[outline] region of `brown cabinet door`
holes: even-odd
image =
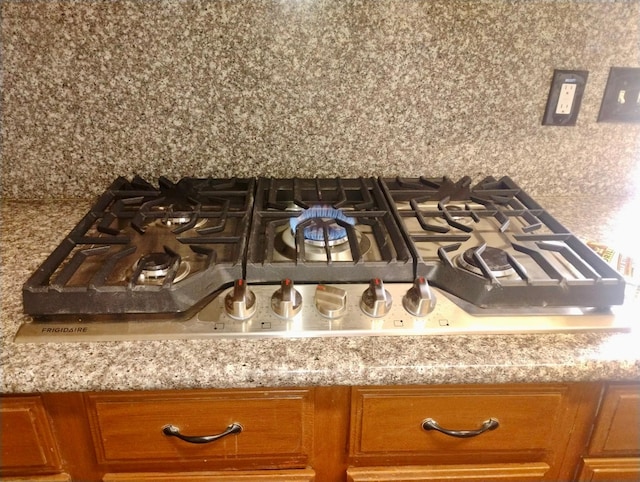
[[[34,474],[60,471],[60,459],[57,447],[41,397],[35,396],[26,396],[4,397],[0,398],[0,431],[2,443],[0,473],[2,475]]]
[[[640,481],[640,458],[588,458],[584,459],[582,468],[578,477],[578,482],[605,482]]]
[[[640,385],[634,384],[608,385],[596,423],[589,449],[589,455],[594,456],[633,455],[640,454]]]

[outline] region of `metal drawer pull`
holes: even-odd
[[[499,422],[497,419],[491,418],[483,422],[482,426],[476,430],[450,430],[442,427],[434,420],[429,417],[422,422],[422,428],[427,431],[430,430],[434,430],[453,437],[462,438],[468,438],[477,436],[487,431],[495,430],[499,426]]]
[[[174,436],[188,443],[199,444],[209,443],[220,439],[228,435],[235,434],[242,432],[243,428],[241,424],[234,422],[226,428],[226,430],[220,434],[204,436],[187,436],[180,433],[179,428],[173,425],[167,425],[162,428],[163,433],[168,436]]]

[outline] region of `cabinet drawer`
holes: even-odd
[[[123,394],[91,394],[86,396],[90,424],[98,461],[104,463],[150,462],[154,461],[193,462],[225,467],[304,467],[312,446],[313,408],[311,390],[296,390],[167,392]],[[164,426],[173,425],[185,436],[199,436],[219,434],[233,423],[242,425],[242,432],[229,435],[209,443],[190,443],[163,433]]]
[[[624,385],[611,385],[607,388],[593,434],[589,454],[605,456],[612,455],[627,455],[640,454],[640,386],[632,384]]]
[[[465,462],[496,462],[507,460],[506,455],[521,454],[520,461],[545,460],[544,453],[558,451],[563,438],[568,438],[576,411],[570,407],[567,385],[552,386],[505,386],[372,388],[354,388],[352,408],[352,428],[350,450],[352,457],[383,456],[387,461],[399,456],[406,462],[411,457],[443,463],[460,461],[460,454],[465,455]],[[469,438],[457,438],[432,430],[424,430],[422,426],[425,419],[432,419],[445,429],[476,430],[488,419],[498,420],[499,427]]]
[[[51,427],[42,400],[39,396],[25,396],[23,397],[1,397],[0,402],[0,430],[2,445],[0,474],[13,474],[21,472],[37,473],[52,472],[60,468],[60,458]]]

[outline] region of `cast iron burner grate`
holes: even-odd
[[[620,304],[624,301],[624,281],[618,273],[558,222],[507,176],[500,179],[489,177],[472,187],[470,178],[465,177],[456,182],[443,178],[382,179],[381,183],[417,263],[416,275],[427,277],[429,283],[479,307],[575,306],[599,308]],[[500,252],[500,269],[492,269],[492,257]]]
[[[255,185],[255,179],[182,178],[177,184],[160,177],[157,187],[138,176],[129,181],[120,177],[102,194],[87,214],[23,286],[24,311],[33,315],[172,313],[185,312],[195,307],[215,290],[243,276],[243,264]]]
[[[259,178],[257,186],[246,271],[248,282],[277,282],[288,277],[299,282],[361,282],[384,275],[385,281],[412,281],[414,274],[413,261],[377,180],[373,178],[331,179],[287,179]]]

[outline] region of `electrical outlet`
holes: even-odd
[[[547,100],[547,103],[542,122],[543,125],[572,126],[576,124],[577,119],[588,76],[588,71],[562,70],[554,70],[554,74],[552,80]]]
[[[576,84],[570,83],[563,83],[560,92],[557,104],[555,113],[557,114],[570,115],[572,107],[574,103],[576,90]]]
[[[598,118],[598,122],[617,122],[640,123],[640,68],[628,68],[612,67],[609,72],[609,76],[602,101]]]

